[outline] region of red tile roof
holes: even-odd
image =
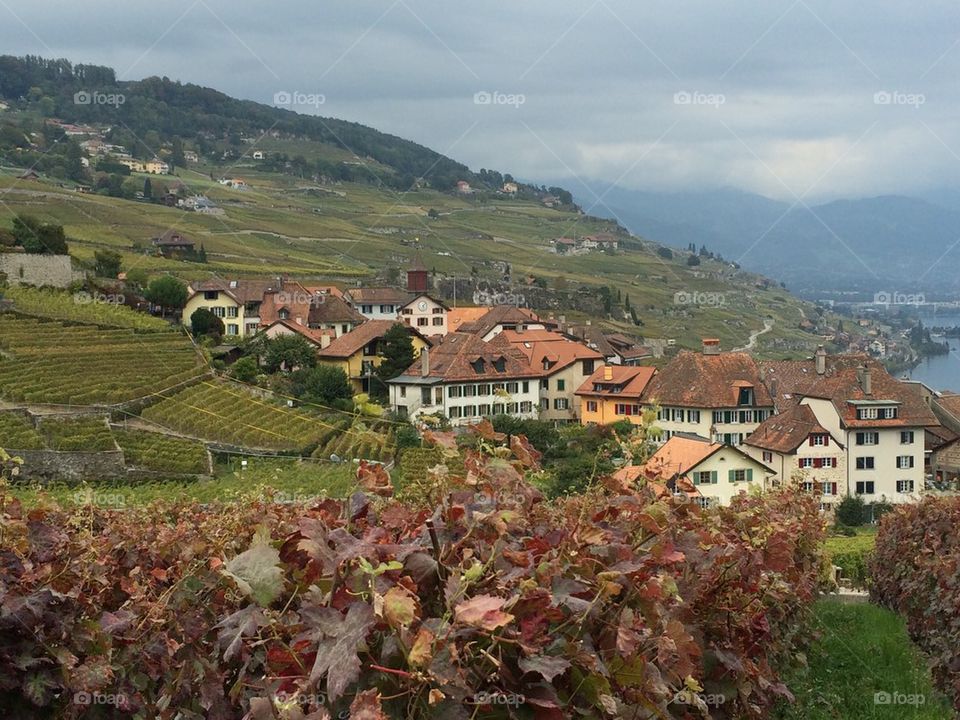
[[[811,434],[826,434],[830,433],[817,420],[811,408],[806,405],[798,405],[781,413],[773,415],[763,422],[744,442],[752,446],[781,453],[791,453],[804,443]],[[835,437],[834,442],[840,442]]]
[[[472,323],[490,311],[490,307],[481,306],[479,307],[463,307],[451,308],[447,314],[447,320],[448,330],[451,332],[459,331],[460,327],[467,323]]]
[[[414,329],[395,320],[367,320],[367,321],[333,341],[325,348],[318,352],[318,357],[322,359],[345,359],[350,357],[373,341],[381,338],[395,325],[399,325],[413,334],[420,336]]]
[[[696,436],[674,435],[655,452],[643,466],[645,474],[652,479],[680,477],[685,475],[716,452],[725,447],[723,443],[718,443]]]
[[[459,332],[475,334],[482,337],[498,326],[513,327],[517,325],[539,324],[548,325],[552,323],[542,320],[531,310],[508,305],[499,305],[491,308],[483,315],[472,322],[461,325]]]
[[[577,390],[575,394],[579,396],[638,399],[643,395],[645,389],[654,377],[657,372],[655,368],[646,366],[627,366],[609,365],[598,368]],[[606,372],[610,371],[611,379],[606,379]]]
[[[532,367],[543,371],[544,376],[564,369],[579,360],[603,360],[603,356],[598,352],[555,332],[546,330],[528,330],[524,331],[504,330],[502,336],[515,348],[525,355]]]
[[[447,381],[492,380],[511,378],[540,378],[540,373],[530,365],[525,356],[499,335],[488,342],[475,335],[455,332],[444,336],[429,350],[428,373],[424,376],[422,372],[423,354],[397,380],[413,377]],[[496,362],[503,362],[503,371],[496,370]]]
[[[384,304],[405,305],[413,296],[410,292],[390,287],[354,287],[344,290],[344,297],[355,305],[362,304]]]
[[[762,381],[757,363],[750,354],[743,352],[730,352],[711,355],[689,351],[682,351],[663,368],[648,386],[644,394],[645,401],[662,405],[695,408],[738,408],[740,388],[752,387],[754,391],[754,407],[768,407],[774,404]]]

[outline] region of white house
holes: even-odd
[[[447,315],[449,308],[443,303],[427,294],[419,294],[400,308],[399,313],[399,319],[406,324],[417,328],[420,333],[426,335],[446,335],[448,331]]]
[[[486,342],[474,335],[455,332],[444,336],[431,348],[422,350],[418,359],[404,373],[388,382],[391,406],[401,416],[415,418],[424,415],[441,414],[456,425],[472,423],[483,417],[505,414],[524,419],[536,419],[540,397],[539,374],[503,337]]]
[[[360,313],[369,319],[378,320],[394,320],[398,319],[400,309],[410,301],[411,293],[391,287],[355,287],[344,290],[343,295],[344,300]]]

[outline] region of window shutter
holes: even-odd
[[[824,447],[830,446],[829,445],[829,439],[830,441],[829,435],[825,435],[823,436],[824,442]]]
[[[831,486],[831,494],[835,496],[836,494],[837,496],[837,483],[832,481]]]
[[[731,470],[728,470],[728,481],[730,482],[734,482],[735,480],[735,472],[733,469],[729,469]]]
[[[803,468],[804,466],[804,459],[802,458],[798,458],[798,467]]]
[[[747,482],[752,482],[752,468],[748,468],[746,471],[746,478]]]
[[[716,484],[718,482],[717,471],[711,471],[710,474],[710,481],[712,484]]]
[[[814,436],[812,435],[810,435],[808,439],[808,443],[810,447],[814,446]]]
[[[822,459],[820,458],[815,458],[814,461],[814,468],[821,468],[822,466]]]

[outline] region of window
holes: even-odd
[[[628,416],[640,415],[642,411],[641,406],[636,404],[631,404],[617,403],[615,406],[615,414],[619,415]]]
[[[525,393],[529,393],[529,381],[523,381],[522,384],[522,392]]]
[[[238,318],[238,307],[234,306],[227,308],[227,318]]]
[[[714,410],[712,414],[712,423],[717,424],[723,422],[723,412]]]
[[[462,396],[462,386],[450,386],[448,389],[448,398],[458,398]]]
[[[462,391],[462,397],[474,397],[475,395],[476,386],[471,384],[472,385],[467,385],[463,386]]]
[[[799,458],[798,464],[801,469],[806,468],[812,468],[814,465],[814,459],[810,457],[805,457],[803,458]]]
[[[489,416],[491,411],[491,404],[481,404],[478,406],[479,414],[482,416]]]
[[[494,367],[497,372],[505,372],[505,362],[504,358],[497,358],[493,363]]]
[[[900,440],[901,444],[914,444],[914,431],[901,431],[900,436]]]
[[[549,390],[549,379],[545,378],[540,381],[540,388],[544,390]]]
[[[221,307],[212,307],[212,311],[215,316],[219,318],[225,318],[225,308]]]
[[[428,318],[424,317],[421,317],[417,318],[417,325],[420,327],[427,326],[428,324]]]
[[[472,417],[476,415],[476,406],[472,405],[464,405],[463,408],[463,415],[466,419],[466,417]]]
[[[910,455],[906,455],[904,456],[898,456],[897,458],[896,465],[897,469],[908,469],[914,467],[914,457]]]
[[[878,413],[878,409],[875,407],[866,407],[862,408],[858,408],[857,413],[857,418],[861,420],[868,419],[877,419]]]
[[[833,504],[826,502],[821,502],[819,505],[820,512],[827,513],[833,512]]]
[[[500,403],[493,403],[493,415],[499,415],[504,413],[504,404]]]
[[[483,358],[479,358],[472,363],[473,370],[479,374],[484,372],[485,366],[485,362]]]
[[[406,398],[406,393],[407,389],[406,386],[400,386],[399,389],[399,394],[401,398]]]
[[[738,405],[742,406],[754,404],[754,395],[753,388],[749,387],[739,388]]]
[[[371,314],[372,312],[372,305],[361,305],[361,313],[364,314]]]
[[[856,432],[856,445],[876,445],[879,441],[879,434],[876,432]]]
[[[874,457],[870,456],[863,457],[856,457],[856,470],[872,470],[875,468],[875,464]]]
[[[914,491],[914,480],[898,480],[896,486],[897,492],[904,493],[910,493]]]
[[[441,315],[445,312],[444,308],[440,307],[436,307],[432,309],[432,313],[435,315]]]
[[[462,417],[462,412],[459,406],[449,407],[448,414],[451,419],[456,419]]]
[[[803,481],[803,489],[805,492],[812,493],[814,490],[814,483],[811,481]]]
[[[432,318],[432,325],[435,326],[442,326],[444,322],[444,318],[442,317],[436,317]]]
[[[554,401],[554,410],[567,410],[569,407],[569,400],[566,398],[556,398]]]
[[[232,324],[227,324],[226,329],[228,335],[235,336],[239,334],[239,326],[236,324],[230,323]]]
[[[559,378],[556,382],[556,386],[557,391],[564,391],[565,389],[565,380]]]
[[[809,446],[824,446],[828,445],[828,436],[824,434],[811,434],[809,438]]]
[[[875,493],[875,481],[856,481],[856,494],[861,495],[867,494],[871,495]]]
[[[586,405],[588,412],[597,412],[598,406],[597,401],[587,401]]]
[[[443,387],[435,387],[435,405],[443,405]]]
[[[700,423],[700,410],[689,410],[687,414],[688,414],[688,422],[698,424]]]
[[[773,453],[769,451],[763,451],[762,456],[763,462],[768,463],[773,461]]]
[[[588,360],[583,360],[583,373],[586,375],[592,375],[595,370],[595,361],[592,359]]]
[[[519,408],[518,403],[507,403],[507,414],[516,414]]]
[[[216,300],[218,297],[218,291],[204,291],[204,300]]]
[[[889,407],[887,408],[881,408],[879,412],[879,416],[884,419],[896,419],[898,416],[898,407]]]
[[[728,478],[730,482],[737,482],[752,481],[752,469],[730,469],[728,472]]]
[[[549,410],[549,399],[545,397],[540,399],[540,406],[541,410]]]
[[[820,485],[822,494],[829,496],[837,496],[837,482],[821,482]]]
[[[520,413],[527,413],[532,412],[533,406],[532,402],[528,401],[520,402]]]
[[[486,396],[491,394],[491,388],[490,384],[481,384],[477,386],[477,396]]]
[[[400,312],[404,315],[412,315],[413,311],[411,310],[413,309],[405,308]]]
[[[516,394],[519,390],[519,384],[516,382],[508,382],[507,385],[507,392],[511,394]]]
[[[429,387],[421,388],[421,404],[424,406],[431,406],[431,390]]]
[[[709,484],[717,484],[718,481],[717,476],[717,471],[698,471],[691,474],[694,485]]]
[[[389,305],[383,305],[383,304],[379,306],[379,311],[381,314],[385,314],[391,312],[393,309],[393,307]]]

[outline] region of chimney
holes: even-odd
[[[870,368],[864,365],[862,376],[862,389],[865,395],[872,395],[872,372]]]
[[[715,338],[704,338],[702,341],[703,355],[720,355],[720,340]]]
[[[421,351],[420,355],[421,359],[421,375],[426,378],[430,372],[430,364],[429,347],[425,347]]]
[[[613,381],[613,368],[609,365],[604,365],[604,381]]]
[[[823,345],[822,344],[818,346],[815,356],[816,373],[821,376],[825,374],[826,364],[826,353]]]
[[[321,349],[325,349],[331,344],[331,339],[329,335],[325,333],[325,334],[321,335],[320,339],[320,343]]]

